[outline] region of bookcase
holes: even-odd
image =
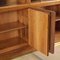
[[[28,15],[28,10],[27,9],[23,9],[21,10],[17,10],[2,12],[0,12],[0,59],[2,60],[6,60],[12,58],[19,57],[17,56],[23,55],[30,52],[34,51],[34,50],[30,45],[29,47],[28,40],[28,17],[27,19]],[[17,0],[19,1],[15,0],[8,0],[4,1],[6,0],[1,0],[2,4],[1,5],[0,4],[1,8],[12,6],[11,7],[18,4],[19,5],[20,4],[22,4],[29,3],[25,0]]]
[[[35,51],[38,51],[46,55],[49,55],[49,52],[54,53],[54,46],[55,42],[58,42],[55,39],[55,25],[56,27],[55,23],[56,21],[60,21],[60,1],[50,1],[52,2],[46,1],[42,2],[39,0],[1,0],[0,3],[1,1],[0,8],[0,60],[6,60],[21,56],[22,55]]]

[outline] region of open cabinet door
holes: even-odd
[[[28,42],[30,46],[34,48],[38,51],[42,52],[43,54],[48,55],[50,47],[52,46],[50,46],[50,42],[51,42],[49,38],[51,38],[50,35],[51,35],[50,32],[52,30],[48,30],[51,28],[51,24],[49,24],[51,16],[49,15],[51,15],[50,12],[47,11],[42,9],[30,9],[32,8],[28,9],[29,19],[28,23],[29,21],[29,27],[28,25],[29,29],[29,34],[28,38],[29,36],[29,41]],[[52,51],[54,49],[53,47]],[[52,45],[53,45],[53,44],[52,43]]]
[[[54,11],[50,11],[50,15],[49,24],[49,51],[50,53],[54,53],[54,49],[55,37],[55,25],[56,17],[56,13]]]

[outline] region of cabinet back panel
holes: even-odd
[[[18,31],[10,31],[12,32],[8,32],[0,34],[0,41],[3,40],[5,40],[11,38],[18,36]]]
[[[29,10],[25,9],[21,11],[18,11],[18,17],[20,22],[26,25],[28,24],[28,11]]]
[[[17,20],[17,12],[15,11],[10,12],[0,13],[0,24],[3,24],[12,22],[16,22]]]

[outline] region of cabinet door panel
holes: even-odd
[[[49,32],[49,38],[50,36],[49,41],[49,51],[50,53],[54,53],[54,46],[55,34],[55,25],[56,17],[56,13],[52,11],[50,11],[50,19]]]
[[[44,12],[39,10],[29,9],[29,42],[28,40],[29,44],[30,45],[36,49],[37,50],[45,54],[46,55],[48,55],[48,49],[49,51],[48,46],[48,25],[49,13],[48,12]]]
[[[38,51],[42,52],[43,54],[48,55],[49,52],[53,53],[54,51],[54,33],[55,23],[54,25],[55,21],[54,23],[55,19],[55,13],[51,11],[42,9],[43,10],[39,9],[38,10],[36,9],[31,9],[27,10],[29,11],[29,42],[28,40],[29,45],[30,45]]]

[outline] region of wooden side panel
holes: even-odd
[[[54,49],[55,37],[55,25],[56,17],[56,13],[54,12],[50,12],[50,34],[49,32],[50,36],[49,40],[50,38],[49,42],[50,48],[49,46],[49,51],[50,53],[54,53]]]
[[[31,9],[29,9],[29,42],[28,40],[29,45],[30,45],[36,49],[37,50],[41,52],[46,55],[48,55],[48,23],[49,13],[37,10]]]
[[[20,11],[18,11],[18,19],[20,22],[25,24],[26,26],[28,23],[28,9],[24,9]]]
[[[28,39],[27,38],[28,37],[28,28],[27,27],[28,27],[28,9],[23,9],[24,10],[18,11],[18,20],[19,20],[19,22],[23,23],[24,25],[26,25],[26,28],[24,29],[24,31],[23,30],[20,30],[20,35],[21,35],[21,37],[25,36],[25,38],[24,39],[26,39],[26,42]],[[23,32],[23,33],[22,33]]]

